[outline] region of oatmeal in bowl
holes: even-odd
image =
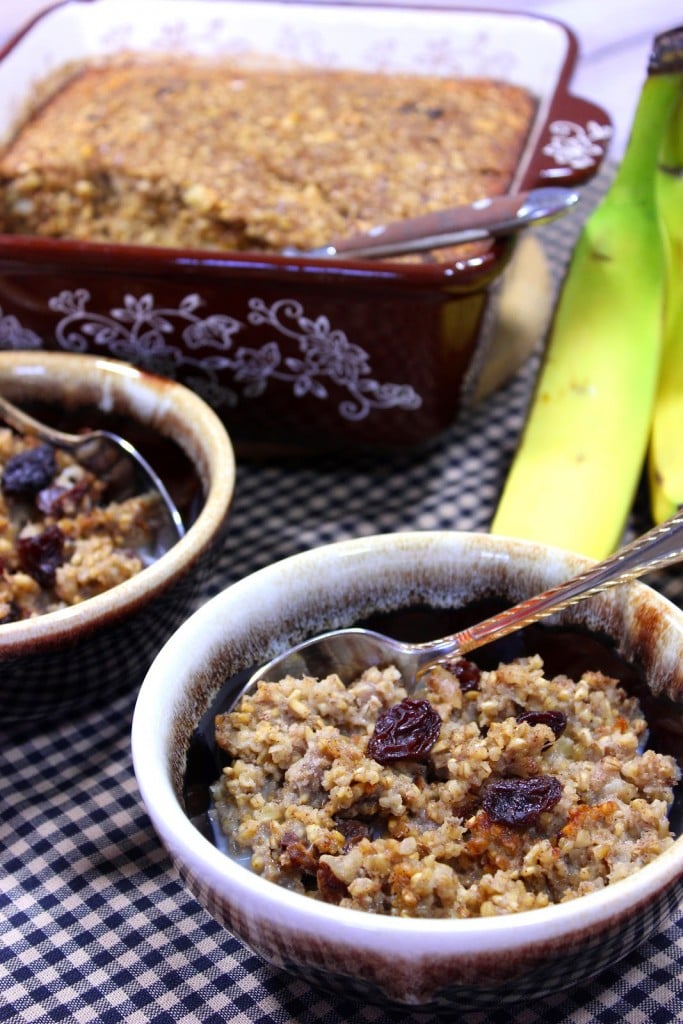
[[[545,678],[542,658],[532,655],[484,672],[464,657],[427,673],[417,693],[409,696],[395,667],[370,668],[347,688],[336,674],[322,680],[287,677],[277,682],[260,682],[256,693],[245,695],[236,710],[216,716],[216,742],[231,760],[213,789],[216,818],[229,851],[240,858],[248,850],[250,867],[267,879],[330,904],[377,913],[413,917],[474,917],[529,910],[594,892],[649,863],[674,843],[668,817],[680,771],[674,757],[641,748],[647,727],[638,701],[604,673],[585,671],[577,681],[565,675]]]
[[[76,457],[34,437],[0,426],[0,565],[0,624],[28,618],[71,606],[106,591],[139,573],[150,559],[163,513],[159,493],[151,490],[116,500],[103,477],[84,466]]]
[[[141,453],[171,493],[185,520],[185,535],[162,552],[158,527],[158,495],[138,486],[129,491],[103,491],[105,470],[89,471],[82,460],[0,424],[0,709],[4,725],[33,727],[78,713],[137,687],[158,650],[191,609],[214,552],[224,536],[234,488],[234,456],[229,436],[215,413],[197,395],[175,382],[141,371],[124,362],[71,353],[0,351],[0,395],[45,424],[72,433],[105,428],[125,438]]]
[[[683,813],[679,780],[683,754],[683,612],[641,582],[613,589],[431,673],[418,690],[407,692],[392,666],[377,666],[348,687],[330,679],[285,678],[241,694],[253,670],[307,637],[357,623],[414,643],[444,636],[566,579],[591,564],[583,557],[529,542],[482,534],[420,531],[359,538],[307,551],[261,569],[224,590],[191,616],[162,648],[143,681],[134,714],[132,748],[140,792],[154,826],[190,891],[220,923],[268,961],[327,989],[392,1008],[437,1011],[485,1010],[557,992],[595,977],[664,925],[683,892]]]

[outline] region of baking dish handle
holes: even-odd
[[[611,119],[604,109],[586,100],[565,93],[556,98],[541,132],[529,170],[527,180],[538,185],[547,184],[553,181],[564,184],[581,184],[596,174],[607,152],[613,132]]]

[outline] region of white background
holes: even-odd
[[[521,10],[559,19],[573,29],[579,42],[581,57],[570,88],[573,93],[597,103],[609,113],[615,126],[615,133],[610,153],[611,158],[619,158],[628,138],[630,124],[644,76],[653,37],[658,32],[683,23],[683,0],[464,0],[463,7]],[[0,45],[36,13],[50,5],[49,0],[0,0]],[[436,4],[441,0],[424,0]]]

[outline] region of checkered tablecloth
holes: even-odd
[[[61,1022],[80,1024],[183,1024],[233,1021],[258,1024],[384,1022],[395,1021],[378,1008],[326,996],[303,982],[272,969],[212,920],[182,885],[159,843],[142,806],[132,770],[129,731],[138,680],[131,680],[131,694],[82,718],[38,731],[0,731],[0,1021],[21,1024]],[[487,529],[524,418],[537,361],[537,355],[492,400],[470,412],[431,450],[381,459],[362,457],[239,463],[231,530],[204,597],[267,563],[314,545],[363,534],[412,528]],[[592,983],[538,1003],[464,1016],[467,1023],[667,1024],[683,1017],[683,906],[669,927]],[[579,221],[548,226],[540,233],[557,282],[562,273]],[[683,604],[680,570],[651,580],[674,600]],[[629,526],[634,533],[648,527],[645,504],[641,497]],[[600,179],[587,189],[583,207],[586,213],[602,188]],[[429,1015],[404,1015],[401,1021],[430,1021]]]

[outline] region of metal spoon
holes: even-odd
[[[152,490],[159,493],[164,516],[155,535],[154,551],[148,553],[150,561],[157,558],[184,536],[185,530],[181,515],[163,482],[140,452],[124,438],[108,430],[94,430],[84,434],[70,434],[38,421],[0,395],[0,418],[18,432],[35,436],[57,448],[72,452],[81,464],[107,482],[119,498]]]
[[[539,188],[514,194],[496,196],[446,210],[433,212],[375,227],[365,233],[360,233],[311,250],[304,250],[288,247],[282,250],[283,255],[319,258],[347,257],[360,258],[384,258],[431,250],[492,237],[498,237],[513,233],[528,225],[546,223],[568,212],[579,200],[579,195],[564,186]]]
[[[683,558],[683,508],[675,516],[641,536],[608,558],[575,577],[464,630],[434,641],[413,644],[405,643],[364,628],[338,629],[308,640],[278,656],[252,674],[239,696],[255,687],[259,680],[276,681],[289,674],[298,677],[305,675],[321,678],[336,672],[345,683],[351,682],[370,666],[395,664],[402,674],[404,684],[409,690],[426,670],[434,664],[469,652],[601,591],[632,580]]]

